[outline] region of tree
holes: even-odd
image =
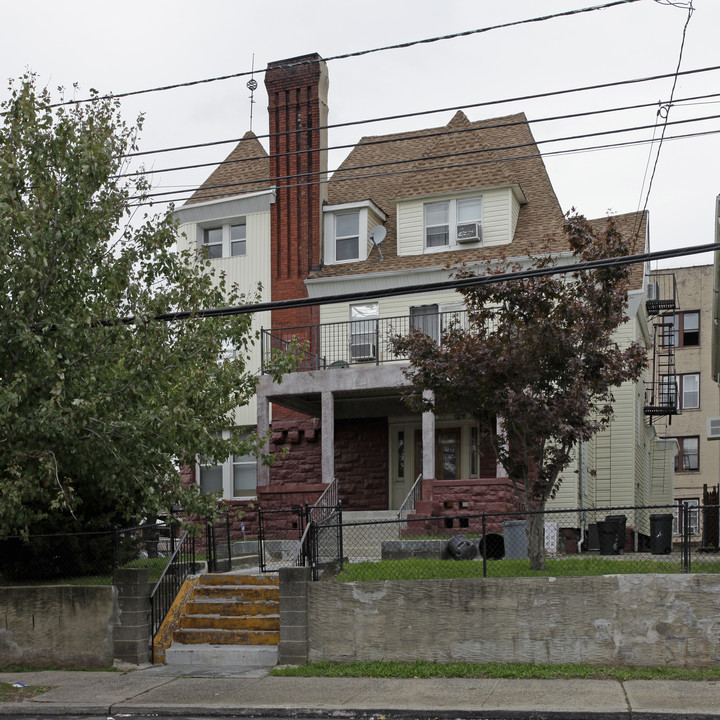
[[[234,432],[224,439],[220,433],[233,427],[235,410],[254,394],[255,379],[247,368],[247,353],[252,340],[249,316],[197,318],[172,323],[153,320],[158,314],[238,304],[248,300],[221,277],[214,277],[207,260],[174,252],[175,227],[169,214],[130,221],[149,186],[143,176],[123,180],[121,175],[142,123],[130,127],[120,118],[118,102],[97,97],[92,103],[51,107],[49,92],[37,90],[31,75],[10,86],[10,98],[4,102],[0,138],[0,519],[0,536],[56,529],[103,529],[163,513],[178,502],[188,511],[203,512],[209,508],[194,488],[181,487],[178,463],[193,464],[199,454],[215,460],[255,451],[259,444]],[[222,354],[228,343],[238,350],[233,358]]]
[[[414,387],[407,399],[416,410],[464,412],[474,418],[488,435],[497,459],[507,473],[526,515],[531,568],[544,568],[543,509],[559,488],[562,471],[570,465],[577,442],[588,440],[611,421],[613,414],[613,389],[626,381],[637,381],[647,362],[645,346],[634,341],[622,349],[614,342],[613,333],[629,319],[626,313],[630,265],[605,267],[567,275],[557,274],[472,286],[461,290],[467,309],[467,328],[455,321],[443,334],[440,345],[418,330],[395,340],[396,351],[407,354],[411,363],[405,372]],[[610,217],[603,232],[596,232],[582,216],[568,215],[564,228],[569,248],[580,262],[629,255],[629,245]],[[485,262],[484,273],[490,275],[507,271],[507,263]],[[532,259],[534,268],[551,268],[555,262],[550,254]],[[475,277],[469,269],[463,268],[455,274],[462,278]]]

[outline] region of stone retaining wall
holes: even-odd
[[[301,648],[307,646],[307,660],[352,661],[405,661],[422,660],[489,662],[576,663],[620,665],[698,667],[720,663],[720,577],[711,575],[620,575],[604,577],[487,579],[345,583],[311,582],[304,567],[293,570],[292,602],[287,594],[292,628],[281,622],[281,642],[292,640],[292,661],[300,662]],[[298,613],[304,606],[308,610],[305,623]],[[281,621],[283,606],[283,578],[281,574]],[[307,582],[306,596],[299,582]]]

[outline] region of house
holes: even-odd
[[[251,132],[177,213],[182,243],[201,249],[244,288],[262,281],[264,299],[279,301],[307,298],[314,304],[278,309],[254,317],[262,338],[253,360],[260,373],[256,399],[238,415],[238,425],[270,433],[269,450],[288,452],[271,467],[253,464],[250,458],[230,458],[223,466],[195,468],[195,476],[203,491],[221,490],[226,500],[244,503],[247,523],[253,524],[252,507],[279,508],[314,502],[336,477],[344,509],[355,511],[399,510],[419,475],[424,479],[416,512],[501,512],[517,506],[512,488],[470,418],[412,414],[403,402],[403,359],[394,355],[388,338],[415,326],[438,338],[445,322],[463,315],[460,295],[448,288],[418,289],[450,278],[450,265],[506,255],[522,265],[547,237],[560,262],[572,262],[562,235],[563,214],[524,114],[472,122],[460,111],[445,125],[418,131],[363,138],[329,179],[327,175],[327,69],[320,56],[310,55],[270,64],[266,72],[270,126],[269,155]],[[653,480],[654,459],[669,452],[644,418],[644,386],[639,382],[618,391],[618,416],[613,427],[578,451],[577,467],[567,472],[559,502],[571,507],[633,503],[671,495]],[[618,343],[652,338],[644,301],[645,273],[640,265],[634,269],[629,311],[632,319],[619,334]],[[266,362],[292,342],[301,343],[300,365],[278,383],[261,371]],[[647,216],[633,214],[616,218],[627,229],[640,225],[640,244],[647,241]],[[338,294],[354,298],[337,301]]]

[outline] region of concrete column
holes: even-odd
[[[269,418],[270,410],[270,403],[267,397],[257,395],[257,429],[258,435],[262,436],[268,433],[270,426]],[[269,466],[263,464],[261,458],[257,459],[257,486],[265,487],[270,484],[270,470]],[[269,442],[265,442],[262,449],[266,454],[269,450]]]
[[[115,570],[113,583],[117,593],[118,619],[113,631],[114,658],[136,665],[148,663],[150,659],[150,646],[152,638],[150,597],[151,587],[149,580],[149,570],[145,568],[121,568]]]
[[[331,391],[323,391],[321,396],[322,414],[322,428],[321,432],[322,446],[322,482],[328,484],[332,482],[335,474],[334,465],[334,398]]]
[[[288,664],[292,665],[305,664],[308,658],[308,627],[307,608],[308,586],[311,575],[311,569],[306,567],[288,567],[279,569],[280,633],[280,642],[278,646],[278,664]]]
[[[423,480],[435,479],[435,416],[433,412],[424,412],[422,415],[422,434],[423,456],[422,464]],[[424,399],[429,400],[434,398],[432,391],[425,390],[423,394]]]

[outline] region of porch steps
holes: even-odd
[[[277,645],[280,639],[279,602],[279,576],[271,574],[258,575],[252,574],[226,573],[222,574],[206,574],[201,576],[190,600],[186,603],[178,628],[174,633],[172,644],[165,653],[165,665],[193,665],[263,667],[274,665],[277,661]]]
[[[383,541],[400,539],[400,524],[396,522],[385,523],[382,521],[397,520],[397,510],[385,510],[383,511],[343,511],[343,555],[352,562],[364,560],[379,560],[381,556],[381,546]],[[379,523],[370,525],[348,526],[349,523]]]

